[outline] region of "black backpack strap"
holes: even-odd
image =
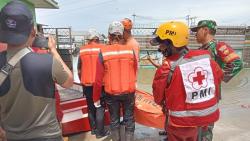
[[[187,55],[188,51],[189,50],[185,49],[180,53],[180,58],[175,62],[172,64],[171,65],[170,71],[168,75],[167,81],[167,85],[169,85],[172,79],[172,76],[177,65],[178,67],[179,64],[183,59],[186,53]]]
[[[27,47],[24,48],[17,52],[14,56],[10,58],[6,64],[1,68],[0,73],[0,87],[2,84],[10,73],[11,73],[13,69],[17,63],[18,62],[27,54],[32,51],[31,50],[31,49]]]

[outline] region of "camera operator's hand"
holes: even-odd
[[[71,87],[73,84],[73,75],[72,73],[65,63],[62,59],[58,52],[57,51],[56,47],[56,43],[55,39],[51,36],[49,36],[48,45],[49,51],[53,57],[59,61],[60,61],[63,66],[64,70],[66,71],[68,75],[68,79],[61,85],[62,87],[67,88]]]
[[[55,39],[51,36],[49,36],[48,41],[48,47],[50,52],[53,53],[54,51],[58,51],[56,49],[56,43]]]
[[[6,134],[4,130],[0,127],[0,141],[7,141]]]

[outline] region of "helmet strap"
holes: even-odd
[[[162,50],[158,48],[158,52],[161,52],[163,56],[167,57],[172,55],[172,53],[173,55],[172,50],[170,46],[165,46],[167,47],[163,50]]]
[[[183,56],[189,52],[187,51],[189,51],[187,47],[182,47],[182,48],[179,53],[180,56]]]
[[[166,47],[164,51],[163,50],[162,54],[167,57],[173,55],[172,44],[173,43],[169,40],[166,40],[162,43],[164,43]]]
[[[171,47],[169,46],[167,46],[163,53],[163,55],[167,57],[173,55],[173,52]]]

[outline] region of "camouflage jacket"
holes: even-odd
[[[224,82],[227,82],[239,72],[243,68],[243,64],[241,59],[240,59],[239,55],[235,53],[235,52],[229,45],[224,42],[218,42],[214,40],[213,40],[208,43],[209,44],[204,45],[198,49],[205,50],[209,50],[213,58],[220,66],[223,69],[224,73]]]

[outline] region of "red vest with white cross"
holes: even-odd
[[[219,88],[223,75],[222,71],[216,62],[211,59],[208,51],[196,50],[198,51],[190,51],[179,61],[174,70],[171,81],[165,91],[167,107],[169,110],[169,118],[170,124],[182,126],[204,126],[214,122],[219,119],[218,96],[220,90]]]

